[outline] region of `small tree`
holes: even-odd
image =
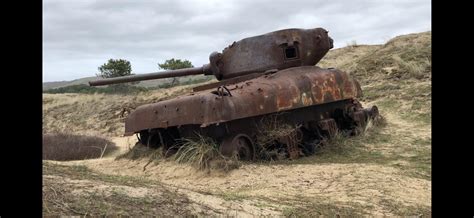
[[[105,63],[97,69],[101,72],[100,73],[96,75],[105,78],[111,78],[115,77],[131,75],[131,71],[132,71],[130,62],[126,60],[122,59],[109,59],[107,63]]]
[[[101,72],[96,75],[103,78],[110,78],[130,75],[134,75],[130,72],[132,71],[130,62],[128,60],[120,59],[109,59],[107,63],[105,63],[97,69]],[[133,88],[125,84],[113,84],[109,86],[111,91],[113,92],[120,93],[126,93],[133,89]],[[132,82],[129,84],[137,84],[140,82],[138,81],[136,82]]]
[[[159,69],[172,70],[187,68],[191,68],[194,67],[191,62],[185,59],[186,60],[176,59],[172,58],[172,59],[167,60],[163,63],[158,63],[158,65]],[[175,77],[174,77],[171,83],[171,86],[176,85],[174,84],[178,83],[178,79]]]

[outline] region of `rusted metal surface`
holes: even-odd
[[[322,28],[316,28],[314,29],[288,29],[277,31],[262,35],[244,39],[234,43],[225,49],[222,54],[221,61],[220,72],[214,74],[219,79],[225,79],[234,77],[253,72],[261,72],[272,69],[286,69],[291,67],[315,65],[333,46],[333,41],[328,35],[328,31]]]
[[[126,135],[130,135],[141,130],[146,129],[195,124],[205,127],[212,124],[217,124],[232,120],[255,116],[337,101],[345,99],[356,98],[361,95],[359,85],[344,72],[332,69],[324,69],[314,66],[306,66],[302,67],[291,68],[232,85],[227,87],[232,96],[218,95],[209,90],[151,104],[140,106],[126,118],[125,129]]]
[[[263,74],[257,73],[253,73],[255,74],[250,74],[242,76],[224,80],[217,82],[203,85],[199,86],[193,88],[193,92],[197,92],[210,89],[219,87],[220,86],[226,86],[237,83],[241,82],[255,78],[259,77]]]
[[[311,66],[316,64],[333,46],[333,41],[328,35],[328,31],[322,28],[316,28],[314,29],[289,29],[281,30],[257,36],[246,38],[233,43],[222,51],[222,53],[214,52],[209,56],[209,63],[200,67],[159,72],[147,74],[142,74],[98,80],[89,82],[90,86],[96,86],[137,81],[192,75],[200,74],[209,75],[213,75],[219,80],[224,80],[250,74],[260,73],[264,73],[269,70],[280,70],[300,66]]]

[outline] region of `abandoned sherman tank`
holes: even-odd
[[[358,82],[346,73],[333,68],[325,69],[315,66],[333,46],[333,41],[328,35],[328,31],[322,28],[313,29],[287,29],[247,38],[233,43],[221,52],[213,52],[209,58],[210,63],[200,67],[105,79],[89,82],[93,86],[201,74],[215,76],[218,82],[195,87],[191,94],[138,107],[125,120],[125,135],[138,134],[140,143],[153,147],[162,146],[166,154],[173,154],[182,144],[182,138],[191,138],[201,135],[211,137],[220,145],[219,149],[223,155],[230,156],[235,155],[242,160],[251,160],[257,157],[257,152],[263,148],[258,137],[261,130],[267,128],[268,121],[294,127],[294,130],[279,136],[272,141],[273,145],[277,145],[284,149],[288,157],[295,158],[305,152],[311,152],[314,140],[329,138],[339,131],[349,134],[357,134],[358,128],[365,126],[368,120],[378,116],[378,110],[376,106],[365,110],[357,100],[363,94]]]

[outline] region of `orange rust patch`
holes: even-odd
[[[313,102],[311,96],[306,94],[307,93],[302,93],[301,98],[301,102],[302,100],[303,105],[308,106],[313,104]]]

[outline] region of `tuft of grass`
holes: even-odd
[[[257,134],[257,139],[256,143],[261,146],[264,147],[270,144],[279,138],[287,136],[295,132],[295,130],[299,128],[299,126],[296,127],[282,122],[277,119],[277,116],[268,116],[270,117],[265,117],[261,122],[261,124],[259,130]]]
[[[219,151],[219,146],[213,139],[198,134],[196,139],[183,139],[184,143],[180,146],[178,150],[174,156],[174,160],[179,163],[188,163],[200,170],[221,169],[227,171],[238,168],[239,164],[235,158],[228,158],[222,155]],[[212,165],[211,162],[215,162]]]
[[[116,160],[122,159],[126,159],[135,160],[143,158],[149,158],[152,160],[157,160],[162,158],[163,157],[162,153],[162,147],[161,147],[157,149],[151,148],[144,145],[139,142],[136,143],[136,144],[125,153],[122,154],[116,157]]]
[[[197,166],[200,169],[208,169],[210,161],[215,158],[220,156],[218,149],[218,145],[212,139],[199,135],[197,140],[188,139],[184,139],[184,143],[178,150],[174,157],[175,161],[179,163],[190,163]]]
[[[78,160],[100,158],[104,156],[117,149],[116,144],[106,139],[95,136],[76,135],[65,133],[57,133],[55,134],[47,134],[43,135],[43,160],[52,160],[61,161]]]
[[[197,136],[199,137],[191,139],[183,139],[183,143],[180,144],[178,150],[171,158],[178,163],[189,164],[195,167],[199,170],[212,170],[210,169],[220,170],[227,172],[231,170],[239,168],[241,164],[236,158],[229,158],[222,155],[219,151],[218,146],[215,141],[210,138],[199,135]],[[150,163],[161,160],[165,160],[162,146],[157,149],[148,147],[137,142],[134,147],[128,149],[129,151],[121,155],[117,156],[116,160],[125,159],[135,160],[144,158],[149,160],[147,164],[144,167],[144,171]]]

